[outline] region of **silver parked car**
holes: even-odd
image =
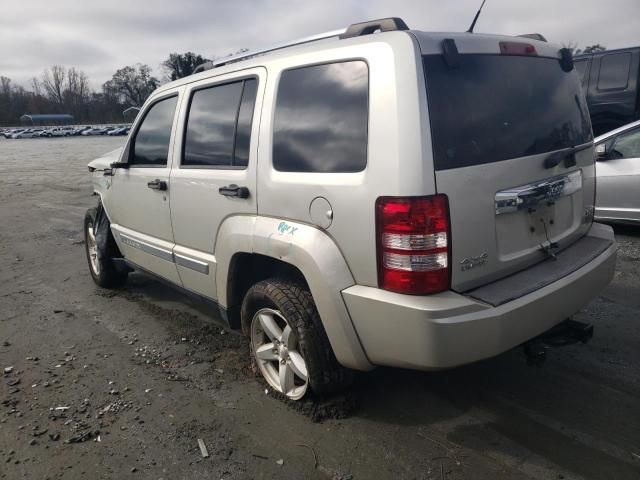
[[[432,33],[410,30],[401,19],[384,19],[364,23],[282,47],[222,59],[199,68],[200,72],[160,87],[146,100],[123,147],[89,163],[94,190],[101,201],[85,215],[86,254],[92,279],[101,287],[121,287],[132,269],[155,275],[218,306],[223,319],[246,334],[253,361],[271,387],[292,399],[339,390],[349,384],[351,370],[366,371],[378,366],[433,370],[449,368],[488,358],[527,342],[559,324],[577,327],[565,320],[598,295],[613,277],[617,248],[611,227],[593,222],[595,183],[593,137],[586,104],[569,51],[538,39],[466,33]]]
[[[596,172],[597,178],[596,218],[603,221],[630,223],[640,223],[640,121],[636,121],[598,137],[594,140],[597,158]]]

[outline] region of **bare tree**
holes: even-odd
[[[0,76],[0,95],[4,98],[9,98],[11,94],[11,79],[9,78],[4,76]]]
[[[32,91],[35,96],[42,96],[42,89],[41,84],[38,78],[36,77],[32,77],[31,81],[31,85]]]
[[[50,68],[52,69],[45,70],[42,76],[42,85],[49,99],[61,106],[64,104],[64,87],[66,72],[64,67],[59,65],[55,65]]]

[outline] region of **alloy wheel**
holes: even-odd
[[[269,385],[292,400],[297,400],[303,397],[307,390],[309,378],[306,362],[299,350],[299,343],[296,335],[280,311],[268,308],[264,308],[255,313],[251,323],[251,344],[259,369]]]

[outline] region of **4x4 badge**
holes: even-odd
[[[485,252],[477,256],[469,257],[465,258],[459,262],[461,266],[461,271],[467,271],[473,268],[486,264],[488,258],[488,254],[489,253]]]

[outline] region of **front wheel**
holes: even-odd
[[[85,247],[90,273],[95,283],[99,286],[105,288],[116,288],[121,286],[126,282],[129,272],[116,269],[111,255],[113,238],[107,237],[106,241],[100,242],[97,238],[97,229],[93,227],[96,226],[97,208],[92,208],[86,211],[84,222]],[[110,235],[108,224],[104,227],[103,235]]]
[[[312,297],[306,286],[292,280],[280,279],[270,279],[258,283],[251,287],[245,297],[241,312],[243,331],[249,338],[252,358],[261,374],[270,386],[291,400],[300,400],[311,391],[321,395],[337,392],[347,387],[351,382],[352,374],[338,363],[328,340]]]

